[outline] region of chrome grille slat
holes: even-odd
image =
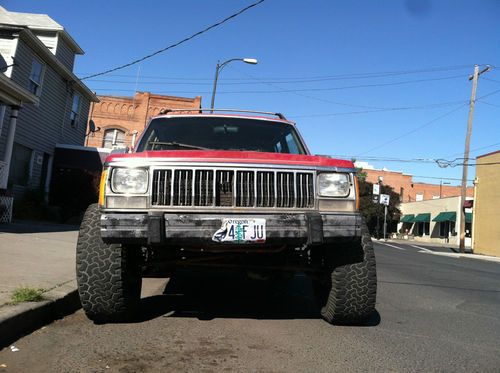
[[[171,169],[154,169],[150,188],[152,189],[151,206],[178,206],[215,207],[278,208],[282,209],[305,208],[314,208],[314,171],[261,170],[243,169],[215,169],[201,168],[191,169],[187,168],[177,169],[172,167]]]

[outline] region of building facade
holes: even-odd
[[[500,256],[500,186],[499,182],[500,178],[500,149],[498,151],[477,157],[476,160],[476,172],[475,187],[473,233],[473,249],[475,253],[489,255]]]
[[[89,117],[89,129],[86,141],[86,146],[101,148],[107,148],[134,147],[137,140],[142,133],[150,118],[159,114],[162,109],[197,109],[201,108],[201,95],[194,98],[188,98],[158,95],[147,92],[137,92],[134,97],[104,96],[98,96],[100,101],[99,103],[91,105]],[[91,125],[91,120],[96,132],[90,131]]]
[[[82,55],[83,51],[62,26],[47,15],[10,12],[0,6],[0,192],[21,197],[27,189],[38,189],[48,194],[50,183],[54,150],[57,143],[83,145],[90,102],[98,102],[97,98],[72,72],[76,55]]]
[[[382,179],[382,183],[391,187],[400,195],[400,202],[404,203],[409,202],[422,201],[443,198],[452,197],[461,195],[461,188],[459,185],[453,186],[449,184],[449,182],[444,179],[438,184],[415,182],[412,175],[401,172],[391,171],[384,169],[380,170],[367,168],[362,168],[366,175],[366,181],[372,183],[377,183],[380,176]],[[467,187],[467,197],[474,197],[474,187]]]
[[[459,246],[459,231],[461,215],[461,196],[457,197],[447,197],[439,199],[433,199],[422,201],[401,203],[400,208],[402,216],[398,225],[398,231],[402,238],[423,242],[429,242],[450,244],[450,246]],[[465,246],[471,247],[472,227],[472,209],[466,208],[466,233]],[[473,198],[467,198],[468,201]]]

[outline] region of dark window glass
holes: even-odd
[[[80,104],[80,95],[76,93],[73,94],[72,103],[72,107],[70,115],[70,122],[72,127],[76,128],[78,127]]]
[[[29,182],[31,161],[32,153],[32,149],[24,146],[17,143],[14,143],[12,156],[9,174],[9,186],[14,184],[23,186],[27,186]]]
[[[29,90],[34,94],[38,96],[40,95],[42,80],[43,70],[43,66],[40,62],[35,59],[32,61],[32,65],[29,80]]]
[[[205,148],[216,150],[242,150],[277,153],[306,154],[304,147],[300,141],[294,128],[291,124],[266,120],[217,117],[205,117],[158,118],[151,121],[138,146],[138,151],[152,150],[185,149]]]

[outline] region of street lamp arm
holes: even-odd
[[[219,61],[216,65],[213,90],[212,94],[211,103],[211,109],[213,109],[214,108],[215,98],[217,88],[217,84],[220,71],[228,64],[231,62],[236,61],[241,61],[250,64],[257,64],[257,59],[251,58],[233,58],[220,63]]]
[[[228,60],[227,60],[222,63],[220,63],[218,64],[218,68],[219,72],[228,64],[231,62],[236,61],[242,61],[245,59],[241,58],[233,58]]]

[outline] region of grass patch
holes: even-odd
[[[45,289],[37,288],[31,288],[25,287],[23,288],[19,288],[14,291],[11,296],[11,304],[16,304],[24,302],[39,302],[44,300],[43,295]]]

